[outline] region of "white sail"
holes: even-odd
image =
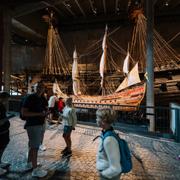
[[[126,74],[128,74],[129,70],[129,52],[128,52],[124,61],[123,68],[123,72]]]
[[[115,92],[119,92],[121,90],[126,88],[130,86],[141,82],[139,75],[138,68],[138,63],[136,63],[134,67],[132,69],[127,75],[127,76],[122,82],[116,90]]]
[[[119,86],[115,92],[119,92],[121,90],[126,88],[127,86],[128,88],[128,78],[126,76],[125,78],[121,84]]]
[[[132,70],[129,72],[128,77],[128,86],[130,86],[141,82],[139,75],[138,68],[138,63],[136,63]]]
[[[59,86],[56,80],[54,84],[53,82],[53,93],[57,93],[59,97],[65,98],[69,97],[61,91]]]
[[[107,27],[106,25],[105,33],[103,39],[102,47],[103,53],[101,57],[100,64],[99,73],[100,71],[101,81],[101,86],[103,89],[104,74],[105,69],[106,65],[107,50],[106,40],[107,38]]]
[[[81,95],[80,84],[79,76],[78,63],[78,58],[76,49],[75,49],[73,54],[73,58],[72,73],[73,87],[73,88],[74,95]]]

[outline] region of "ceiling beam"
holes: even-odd
[[[19,7],[15,9],[13,13],[13,15],[15,18],[23,16],[31,13],[42,9],[47,7],[47,5],[41,2],[36,2],[38,3],[29,3],[25,5],[21,6],[17,6]]]
[[[78,0],[75,0],[76,3],[84,17],[86,17],[86,15],[83,9],[79,3]]]
[[[59,15],[63,17],[65,16],[64,13],[63,13],[50,1],[45,0],[43,1],[42,1],[34,3],[29,3],[25,5],[21,6],[16,9],[15,8],[14,15],[15,18],[29,14],[34,12],[48,7],[52,7]]]
[[[103,0],[103,6],[105,15],[107,13],[106,6],[106,0]]]
[[[45,7],[52,7],[59,15],[64,17],[64,13],[61,12],[63,11],[61,11],[57,8],[56,8],[55,4],[49,3],[51,2],[43,1],[41,2],[47,6]]]
[[[171,18],[171,16],[177,16],[178,19],[180,15],[180,11],[177,9],[175,10],[171,11],[173,10],[167,10],[162,12],[158,12],[155,14],[159,17],[163,16],[166,17],[164,16]]]
[[[76,17],[75,13],[71,10],[71,6],[68,2],[67,4],[66,1],[62,1],[62,3],[70,13],[72,15],[75,17]]]
[[[25,35],[27,35],[31,37],[31,39],[35,37],[39,39],[45,40],[47,38],[42,35],[38,33],[32,29],[26,26],[20,22],[13,18],[12,19],[12,26],[16,29],[26,34],[23,35],[27,34]]]
[[[93,29],[99,27],[103,27],[104,29],[104,25],[107,24],[112,27],[113,26],[117,26],[129,24],[127,16],[123,14],[120,14],[120,16],[115,15],[111,15],[107,16],[108,15],[97,16],[95,19],[94,17],[83,19],[85,18],[79,18],[74,20],[63,22],[62,22],[58,25],[60,26],[62,31],[70,31],[84,29],[92,28]]]
[[[92,0],[89,0],[90,5],[93,13],[96,14],[97,13],[95,8],[92,2]]]

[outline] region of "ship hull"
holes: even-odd
[[[109,95],[103,96],[89,96],[83,95],[77,96],[73,96],[73,101],[74,107],[79,108],[91,108],[95,109],[103,107],[110,107],[115,110],[126,111],[132,111],[137,110],[137,109],[144,97],[145,92],[146,88],[146,84],[141,82],[137,84],[115,93]]]

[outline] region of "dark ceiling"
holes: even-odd
[[[117,26],[117,25],[129,23],[129,13],[133,7],[141,6],[146,12],[145,5],[146,0],[46,0],[42,1],[36,0],[1,0],[1,7],[9,6],[7,8],[11,9],[13,16],[13,20],[12,20],[14,36],[16,38],[20,38],[24,36],[32,40],[38,39],[40,41],[45,42],[48,25],[44,21],[42,17],[52,11],[54,12],[56,19],[56,25],[63,31],[70,31],[79,30],[85,28],[91,28],[102,27],[107,23],[111,26]],[[155,23],[162,21],[175,21],[180,22],[180,0],[152,0],[154,3],[154,17]]]

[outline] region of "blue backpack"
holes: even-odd
[[[102,133],[100,137],[101,137],[103,141],[104,141],[106,137],[111,136],[115,137],[119,144],[120,152],[121,161],[120,162],[122,169],[122,173],[127,173],[131,171],[132,169],[132,163],[130,151],[127,143],[125,140],[120,138],[118,134],[111,130],[110,129],[109,131],[105,132],[104,136]]]

